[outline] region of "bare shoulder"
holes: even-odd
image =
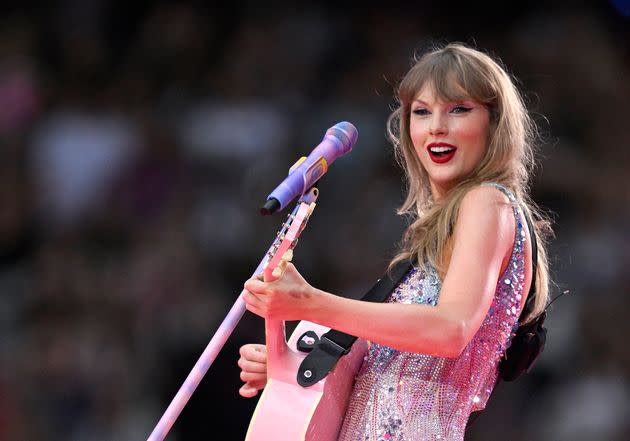
[[[478,185],[469,190],[464,196],[461,203],[461,208],[467,211],[484,211],[490,209],[503,210],[512,206],[510,200],[506,194],[493,185]]]
[[[473,188],[466,193],[462,199],[456,223],[455,236],[480,234],[483,238],[492,242],[496,240],[507,245],[512,241],[515,228],[515,222],[512,203],[507,195],[493,185],[481,185]]]

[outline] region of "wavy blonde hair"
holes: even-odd
[[[549,293],[549,276],[546,247],[551,232],[550,223],[529,197],[529,177],[535,166],[533,145],[537,134],[535,126],[514,83],[504,68],[489,55],[459,43],[453,43],[433,50],[418,59],[399,84],[397,91],[398,108],[391,114],[387,122],[388,134],[394,146],[397,160],[406,172],[407,182],[407,196],[397,214],[411,216],[411,222],[403,237],[400,250],[390,264],[390,269],[399,261],[416,257],[420,267],[431,265],[445,273],[442,255],[452,235],[460,204],[465,194],[472,188],[488,181],[500,183],[512,190],[524,211],[528,212],[533,219],[538,248],[537,261],[537,272],[532,283],[536,283],[536,293],[533,309],[524,321],[529,322],[539,315],[547,305]],[[445,196],[438,201],[432,200],[428,176],[419,160],[411,139],[409,126],[411,103],[425,85],[432,88],[437,98],[447,101],[472,99],[485,105],[490,112],[490,129],[486,153],[476,168]]]

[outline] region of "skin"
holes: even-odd
[[[515,220],[509,201],[503,193],[491,186],[473,188],[463,197],[450,244],[445,255],[447,271],[444,277],[438,306],[416,304],[374,303],[350,299],[317,289],[306,282],[292,263],[288,263],[282,276],[274,281],[248,280],[244,285],[247,292],[243,295],[248,310],[262,317],[289,320],[307,320],[403,351],[421,353],[444,357],[457,357],[471,340],[481,325],[492,302],[498,278],[505,268],[511,255],[515,231]],[[489,130],[489,114],[485,106],[472,100],[457,102],[442,102],[433,95],[430,88],[424,88],[411,105],[410,124],[411,137],[420,161],[428,174],[434,199],[440,199],[478,165],[486,150]],[[253,396],[264,386],[266,378],[262,345],[246,345],[241,348],[241,357],[238,363],[242,370],[241,379],[246,382],[239,392],[245,397]],[[457,147],[456,155],[448,163],[436,164],[431,160],[426,148],[430,142],[446,142]],[[524,292],[528,292],[531,281],[531,264],[526,264],[526,276]],[[531,250],[526,240],[526,262],[531,262]]]
[[[485,106],[472,100],[445,102],[435,97],[431,87],[425,86],[418,94],[411,105],[410,126],[410,135],[417,154],[423,168],[427,171],[434,200],[438,200],[442,197],[468,174],[473,171],[475,166],[480,162],[486,150],[490,123],[489,111]],[[436,142],[444,142],[452,145],[457,148],[455,155],[448,163],[438,164],[432,161],[427,150],[428,145]]]

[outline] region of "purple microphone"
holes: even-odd
[[[285,208],[295,197],[300,196],[314,185],[327,170],[331,163],[339,157],[350,152],[358,137],[358,132],[354,125],[348,122],[340,122],[327,130],[322,142],[316,146],[307,158],[296,163],[292,168],[289,175],[283,181],[268,197],[266,202],[260,211],[264,215],[268,215]]]

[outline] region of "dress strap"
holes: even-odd
[[[487,186],[493,186],[503,192],[509,199],[512,203],[517,203],[516,197],[515,197],[513,193],[509,188],[502,184],[495,182],[484,182],[480,185]]]

